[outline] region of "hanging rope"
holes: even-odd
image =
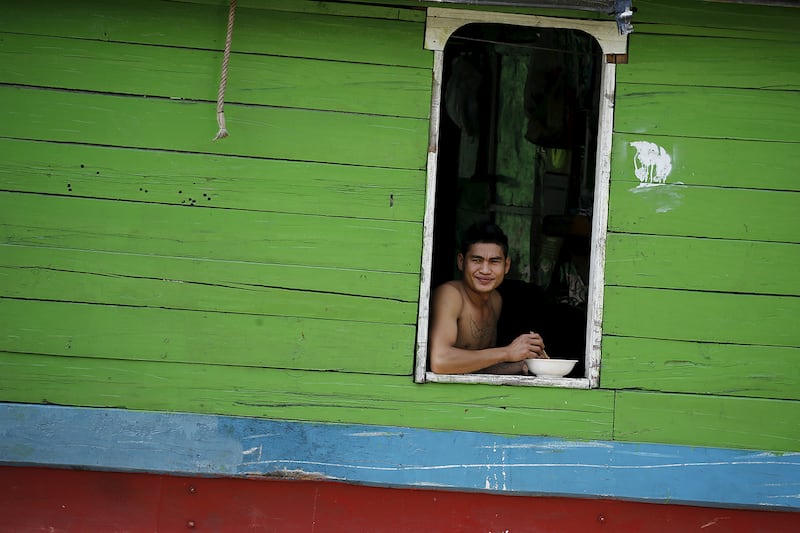
[[[233,29],[236,5],[236,0],[230,0],[230,5],[226,39],[223,57],[222,69],[217,101],[217,121],[219,130],[213,141],[227,137],[229,133],[226,127],[224,112],[224,96],[227,82],[228,68]]]

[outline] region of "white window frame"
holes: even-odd
[[[427,161],[427,186],[423,236],[423,245],[415,369],[414,378],[416,382],[479,383],[543,386],[583,389],[598,388],[600,371],[605,255],[607,228],[611,149],[616,70],[616,61],[604,61],[602,65],[597,143],[591,250],[591,263],[588,296],[585,371],[584,378],[557,378],[479,374],[447,375],[427,371],[429,322],[436,186],[444,47],[451,35],[459,28],[470,23],[493,23],[532,27],[572,29],[581,30],[596,38],[605,58],[627,53],[627,37],[619,34],[616,22],[584,20],[440,8],[428,8],[424,48],[434,51],[432,100],[430,124],[430,137]]]

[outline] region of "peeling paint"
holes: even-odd
[[[351,433],[350,436],[361,437],[391,437],[402,436],[402,433],[392,432],[384,432],[381,431],[377,432],[361,432]]]
[[[285,479],[323,479],[375,485],[447,487],[459,490],[523,494],[537,493],[639,499],[646,501],[800,509],[800,453],[737,450],[601,441],[573,441],[540,437],[512,437],[466,432],[445,432],[384,426],[312,424],[212,416],[144,413],[119,410],[0,404],[0,456],[5,462],[67,467],[86,464],[87,449],[94,468],[204,476],[215,475]],[[716,489],[724,484],[728,489],[722,492]]]
[[[613,446],[607,443],[588,441],[584,442],[578,441],[554,441],[542,443],[499,444],[495,443],[490,446],[481,446],[480,449],[489,449],[496,450],[497,448],[506,449],[534,449],[547,451],[558,450],[563,450],[567,448],[604,448],[611,449]]]
[[[283,469],[256,475],[258,474],[249,474],[249,477],[258,477],[283,479],[300,480],[310,480],[314,481],[325,480],[332,480],[337,479],[320,472],[308,472],[301,470]]]

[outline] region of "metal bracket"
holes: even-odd
[[[615,8],[614,15],[616,19],[618,30],[621,35],[627,35],[634,31],[631,21],[635,10],[632,6],[632,0],[615,0]]]

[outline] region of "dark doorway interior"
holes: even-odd
[[[432,281],[434,286],[458,276],[455,263],[460,231],[476,220],[489,219],[499,224],[509,236],[513,268],[501,288],[504,298],[504,307],[498,328],[498,343],[507,343],[523,331],[537,330],[544,336],[550,356],[584,359],[595,164],[602,54],[596,40],[579,30],[522,27],[496,24],[470,24],[456,31],[445,47],[439,145]],[[572,377],[583,375],[583,361],[577,365]]]

